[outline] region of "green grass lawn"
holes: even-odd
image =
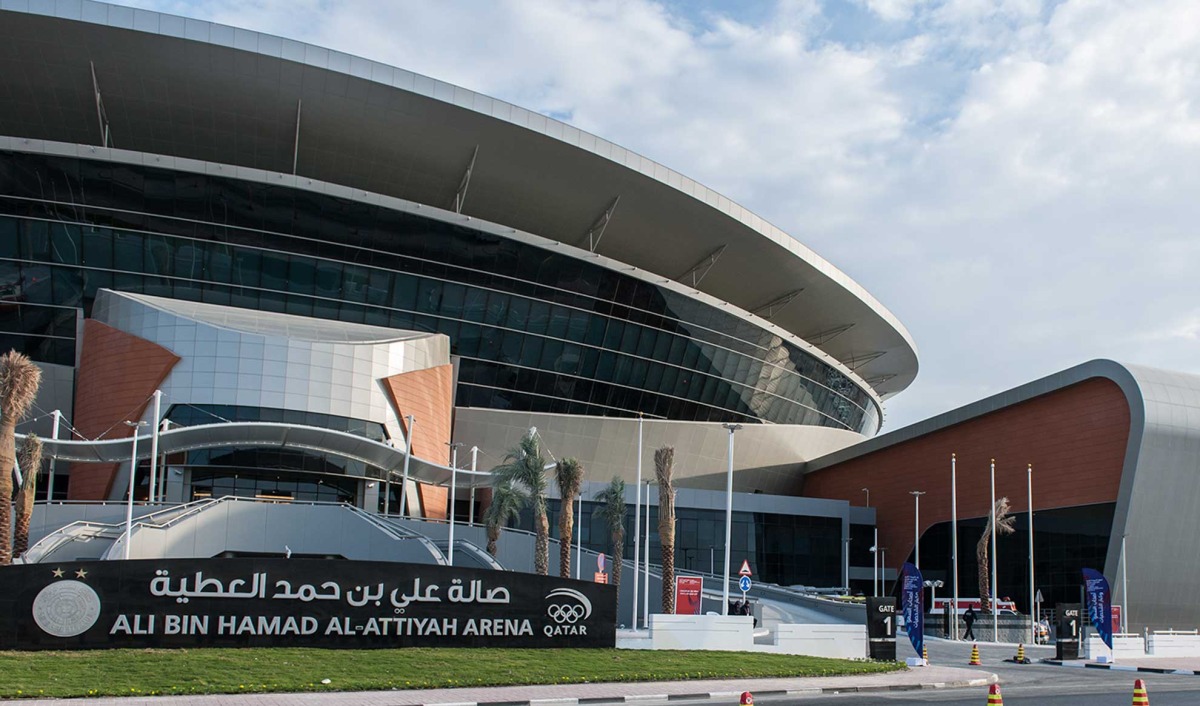
[[[884,672],[903,668],[901,664],[748,653],[620,650],[612,649],[427,649],[331,650],[290,648],[236,649],[208,649],[27,652],[0,652],[0,698],[84,696],[403,689],[598,682],[620,682],[714,678],[828,676]]]

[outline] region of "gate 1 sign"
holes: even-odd
[[[0,576],[0,649],[63,649],[128,647],[291,646],[351,648],[426,646],[467,647],[614,647],[617,591],[611,586],[544,576],[419,564],[328,560],[248,559],[97,561],[1,567]]]
[[[703,582],[703,577],[681,576],[676,576],[676,600],[675,613],[683,615],[701,615]]]

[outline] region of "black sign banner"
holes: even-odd
[[[0,567],[0,649],[70,649],[136,647],[265,646],[350,648],[399,647],[614,647],[617,591],[609,585],[519,573],[418,564],[312,559],[240,558],[69,562]]]

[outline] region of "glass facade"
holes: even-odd
[[[383,443],[389,438],[384,425],[376,422],[333,415],[291,410],[266,408],[249,406],[194,404],[176,404],[168,409],[165,418],[180,426],[189,426],[227,422],[263,422],[296,424],[342,431]]]
[[[583,260],[468,228],[376,206],[272,185],[130,165],[20,153],[1,153],[0,158],[0,337],[41,361],[73,363],[76,309],[88,313],[97,289],[104,288],[398,328],[446,333],[460,362],[456,405],[470,407],[609,416],[647,415],[674,420],[803,424],[845,428],[870,434],[878,428],[878,410],[869,395],[840,371],[761,327],[706,303]]]
[[[1036,588],[1042,591],[1047,606],[1051,607],[1057,602],[1080,602],[1081,569],[1086,567],[1103,571],[1116,504],[1106,503],[1085,506],[1037,511],[1034,515],[1034,567]],[[1015,601],[1021,612],[1029,611],[1029,549],[1028,514],[1014,514],[1014,534],[998,537],[997,569],[998,595]],[[959,520],[958,527],[960,598],[978,597],[978,565],[975,548],[985,530],[986,518]],[[950,522],[934,525],[921,537],[922,571],[926,579],[942,579],[948,586],[951,563]],[[894,569],[900,562],[892,562]]]
[[[734,511],[732,516],[731,561],[738,567],[744,558],[750,561],[756,580],[783,585],[837,586],[842,584],[841,518]],[[675,564],[680,572],[719,573],[723,570],[725,511],[676,507]],[[582,513],[582,545],[589,550],[611,554],[610,533],[601,512],[603,505],[584,499]],[[631,561],[633,556],[634,508],[629,504],[626,520],[624,558]],[[557,537],[560,500],[548,499],[551,536]],[[657,565],[662,549],[656,529],[650,533],[651,563]],[[516,527],[533,532],[531,511],[525,510]],[[657,508],[651,505],[649,527],[658,528]]]

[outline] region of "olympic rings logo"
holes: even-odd
[[[547,616],[559,624],[574,624],[589,617],[592,611],[591,601],[583,594],[577,590],[566,588],[559,588],[551,591],[545,598],[550,599],[559,599],[564,598],[571,599],[572,602],[558,602],[550,603],[547,608]]]
[[[547,615],[555,621],[561,624],[564,623],[574,624],[586,614],[585,608],[581,605],[557,604],[551,604],[547,610]]]

